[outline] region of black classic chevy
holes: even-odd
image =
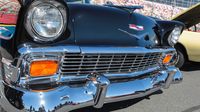
[[[142,6],[124,6],[108,5],[100,6],[88,4],[72,3],[64,0],[0,0],[4,4],[1,8],[6,6],[8,10],[1,10],[0,13],[3,13],[0,19],[0,63],[1,70],[0,89],[0,105],[2,111],[13,112],[23,111],[38,112],[46,112],[57,111],[64,112],[90,106],[97,108],[101,108],[105,103],[109,103],[141,97],[148,95],[163,88],[167,88],[173,83],[179,83],[182,79],[182,74],[174,65],[176,61],[176,53],[173,47],[177,42],[179,37],[183,30],[184,26],[182,23],[175,21],[164,21],[142,15],[134,12],[136,10],[141,10]]]

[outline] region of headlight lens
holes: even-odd
[[[52,41],[56,39],[62,34],[65,29],[66,21],[67,21],[66,14],[65,6],[55,1],[44,2],[40,1],[35,1],[37,2],[33,2],[29,8],[28,12],[27,13],[25,22],[25,26],[29,34],[33,37],[35,41],[45,42]]]
[[[182,27],[175,27],[173,31],[171,33],[168,39],[168,41],[169,45],[173,46],[177,43],[180,36],[181,35]]]
[[[56,37],[61,31],[63,26],[63,21],[61,12],[56,8],[55,7],[51,5],[45,4],[46,5],[42,5],[35,8],[32,15],[32,26],[33,28],[36,32],[37,33],[42,36],[48,38]]]

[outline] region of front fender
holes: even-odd
[[[184,30],[185,26],[184,24],[178,21],[170,21],[160,20],[156,20],[156,21],[158,24],[160,28],[160,32],[159,33],[161,37],[161,44],[165,46],[169,46],[168,41],[169,40],[167,40],[169,36],[175,27],[180,27],[178,26],[182,27],[182,32]]]

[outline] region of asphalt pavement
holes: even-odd
[[[171,85],[169,89],[165,89],[158,91],[151,95],[143,98],[136,99],[119,102],[115,103],[107,104],[101,109],[95,109],[91,107],[80,109],[73,112],[200,112],[200,63],[189,62],[182,70],[183,76],[184,74],[184,79],[182,83],[173,85]]]

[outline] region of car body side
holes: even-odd
[[[179,39],[179,43],[175,46],[177,49],[181,49],[183,53],[183,55],[185,55],[186,60],[198,62],[200,62],[200,51],[199,53],[200,45],[200,34],[199,32],[191,31],[188,30],[190,27],[195,26],[195,25],[200,23],[200,17],[199,19],[200,11],[200,3],[197,4],[193,6],[181,13],[174,17],[172,20],[175,20],[183,22],[185,24],[186,28],[183,32]]]
[[[200,40],[200,33],[198,32],[187,31],[183,31],[182,35],[180,36],[179,43],[180,44],[185,48],[186,52],[185,56],[186,54],[188,58],[188,60],[196,62],[200,62],[200,57],[199,59],[200,55],[200,51],[199,53],[200,47],[200,42],[199,44]]]

